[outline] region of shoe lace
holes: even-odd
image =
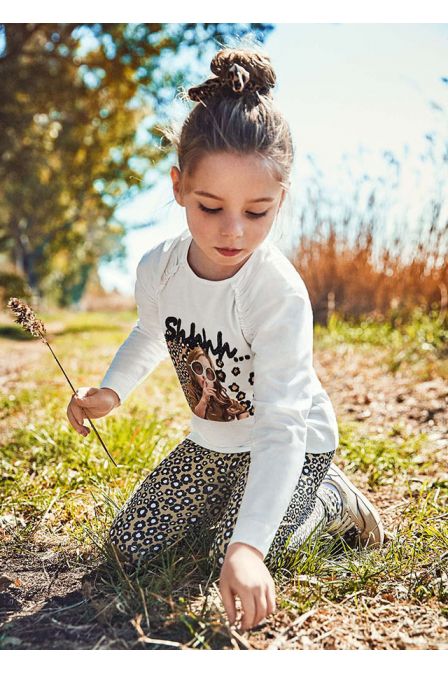
[[[353,520],[350,516],[348,511],[344,511],[341,516],[336,519],[327,526],[326,532],[343,534],[352,528],[354,528],[358,531],[359,530]]]

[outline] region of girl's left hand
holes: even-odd
[[[274,581],[263,561],[263,556],[259,550],[247,544],[237,542],[229,545],[220,574],[219,587],[223,603],[229,619],[230,624],[234,625],[236,618],[235,594],[240,597],[243,614],[240,630],[245,631],[258,625],[263,619],[276,610],[275,601],[275,586]]]

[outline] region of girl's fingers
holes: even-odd
[[[276,604],[275,591],[275,587],[269,586],[266,591],[267,614],[272,614],[276,612]]]
[[[78,394],[77,396],[73,398],[76,404],[80,406],[84,406],[87,407],[92,406],[96,404],[95,400],[90,396],[81,396]]]
[[[76,390],[77,397],[86,397],[91,395],[97,392],[98,389],[93,387],[81,387]]]
[[[256,595],[254,596],[256,611],[254,618],[251,624],[250,628],[254,628],[256,626],[266,617],[267,613],[267,605],[266,594],[264,591],[260,596]]]
[[[84,435],[88,434],[89,430],[83,424],[83,417],[79,420],[75,415],[71,406],[69,405],[67,409],[67,415],[70,422],[76,431],[81,433]]]
[[[221,580],[219,587],[223,604],[229,620],[230,625],[234,623],[236,618],[236,613],[235,600],[234,595],[227,582]]]
[[[88,406],[90,408],[96,404],[91,398],[84,398],[80,399],[73,397],[72,399],[73,403],[72,407],[74,415],[79,419],[82,424],[84,418],[91,418],[91,413],[86,410]]]
[[[255,625],[255,618],[257,611],[257,607],[255,597],[251,591],[241,592],[240,596],[243,614],[243,618],[241,624],[241,630],[245,631],[251,628]]]
[[[82,405],[75,399],[73,399],[71,404],[70,405],[71,410],[73,415],[77,421],[78,423],[82,424],[85,417],[86,419],[87,415],[87,414]]]
[[[73,419],[75,429],[78,429],[79,425],[82,424],[83,420],[82,412],[76,405],[72,400],[67,409],[67,414],[72,421]]]

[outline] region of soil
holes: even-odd
[[[191,633],[179,621],[167,626],[162,623],[151,629],[151,639],[139,639],[139,627],[130,621],[109,619],[107,606],[97,583],[101,573],[100,561],[94,557],[82,558],[70,539],[63,536],[52,538],[41,534],[13,555],[4,544],[0,557],[0,649],[167,649],[179,647],[191,639]],[[447,386],[442,378],[415,384],[406,368],[392,375],[381,362],[382,353],[348,345],[344,344],[315,353],[315,369],[332,401],[339,421],[357,423],[369,437],[387,436],[393,426],[399,425],[406,433],[427,433],[435,456],[444,456],[448,445]],[[365,611],[361,620],[352,603],[323,605],[301,616],[276,613],[255,629],[241,637],[230,630],[216,646],[220,649],[266,649],[272,647],[291,649],[444,649],[448,647],[448,622],[436,607],[376,598],[374,605],[364,596]],[[0,346],[0,385],[14,387],[20,379],[20,372],[39,360],[45,347],[38,339],[23,348],[23,343],[7,341]],[[387,534],[391,533],[400,518],[400,511],[405,502],[405,494],[387,485],[368,495],[382,513]],[[435,460],[431,472],[420,476],[448,479],[445,459]],[[360,488],[368,490],[366,474],[355,473],[353,479]],[[9,433],[5,421],[0,419],[0,431],[4,437]],[[358,627],[354,630],[354,620],[358,619]],[[400,628],[392,628],[401,619]]]

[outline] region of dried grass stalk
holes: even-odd
[[[47,345],[71,388],[75,395],[76,391],[72,384],[63,367],[46,338],[46,328],[42,321],[38,319],[32,309],[24,302],[14,297],[10,297],[7,305],[16,316],[15,322],[22,326],[24,330],[30,332],[33,336],[37,337]],[[91,419],[88,417],[89,422],[108,456],[115,466],[118,467],[99,434]]]

